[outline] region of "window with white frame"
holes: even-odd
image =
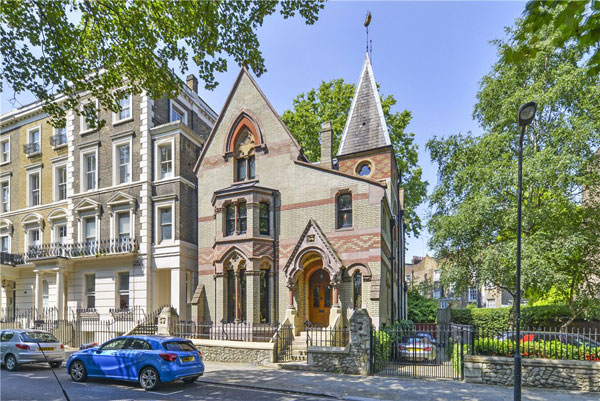
[[[40,172],[33,172],[28,175],[28,179],[29,189],[28,198],[29,202],[28,206],[35,206],[40,205],[41,201],[40,186]]]
[[[131,158],[132,144],[132,138],[130,135],[129,137],[113,142],[113,185],[117,185],[131,182],[132,168]]]
[[[0,251],[3,252],[10,252],[10,240],[9,235],[1,235],[0,238]]]
[[[473,287],[469,287],[468,292],[468,302],[476,302],[477,300],[477,289]]]
[[[27,246],[30,247],[36,247],[40,245],[41,243],[41,236],[40,229],[38,228],[31,228],[27,230]]]
[[[156,169],[159,179],[171,178],[173,175],[173,157],[172,140],[167,142],[158,144],[156,148],[157,150],[157,164]]]
[[[92,118],[91,114],[95,114],[97,119],[99,119],[98,106],[97,101],[90,101],[81,107],[83,112],[87,109],[91,110],[95,110],[95,113],[90,112],[88,117],[83,114],[81,115],[80,124],[81,125],[80,132],[83,133],[94,130],[97,126],[97,122],[91,123],[90,117]]]
[[[0,164],[9,163],[10,161],[10,137],[6,137],[1,139],[0,142]]]
[[[32,128],[28,130],[28,144],[30,145],[31,149],[32,150],[28,153],[36,153],[41,151],[40,142],[41,131],[41,127],[37,126],[39,127]]]
[[[83,219],[83,236],[84,242],[91,242],[96,241],[96,218],[97,217],[93,216],[91,217],[87,217]]]
[[[81,176],[82,184],[81,191],[83,192],[97,189],[97,149],[93,149],[93,150],[82,153],[81,159],[82,169],[82,178]]]
[[[67,199],[67,178],[66,165],[62,164],[54,167],[55,192],[55,201],[59,201]]]
[[[157,220],[156,224],[157,228],[157,243],[161,243],[165,241],[173,240],[173,207],[171,203],[165,205],[161,205],[157,207]]]
[[[176,121],[180,121],[184,123],[185,124],[187,124],[187,113],[185,112],[183,108],[171,101],[170,104],[170,121],[172,122]]]
[[[11,181],[7,180],[1,182],[0,185],[1,209],[0,211],[4,213],[10,211],[10,182]]]
[[[91,309],[95,309],[95,278],[96,280],[95,274],[86,274],[85,277],[85,292],[86,304],[86,308]]]
[[[118,275],[118,303],[120,309],[129,309],[129,272],[119,272]]]
[[[486,304],[486,308],[495,308],[496,306],[496,299],[487,299]]]
[[[131,236],[130,217],[130,213],[128,210],[127,212],[123,212],[116,214],[117,222],[116,226],[117,230],[117,236],[120,241],[124,241],[128,240]]]
[[[55,147],[57,147],[66,144],[67,140],[66,129],[65,125],[61,127],[55,127],[54,130],[54,134],[52,138],[51,139],[51,145]]]
[[[67,232],[67,225],[65,224],[58,224],[54,225],[54,242],[62,244],[66,244]]]
[[[121,121],[130,119],[132,116],[132,98],[130,94],[126,94],[119,100],[120,110],[113,115],[113,122],[116,123]]]

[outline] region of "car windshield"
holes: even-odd
[[[404,338],[403,341],[405,343],[422,343],[424,342],[424,338],[412,337],[408,338]]]
[[[21,333],[21,337],[24,342],[35,342],[56,343],[60,342],[56,337],[49,333],[43,332],[35,332],[27,332]]]
[[[170,341],[172,342],[167,342],[163,343],[163,346],[166,350],[171,351],[195,351],[196,349],[192,343],[188,341]]]

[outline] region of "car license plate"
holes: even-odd
[[[55,349],[52,347],[41,347],[41,350],[44,351],[52,351]]]
[[[185,362],[190,362],[194,361],[195,357],[193,356],[188,356],[186,357],[182,357],[182,361]]]
[[[420,352],[423,350],[420,348],[408,348],[408,351],[414,352],[412,351]]]

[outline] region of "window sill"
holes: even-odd
[[[67,146],[67,145],[66,141],[65,143],[55,146],[52,147],[53,150],[58,150]]]
[[[0,165],[1,166],[7,165],[11,163],[10,160],[9,161],[1,162]]]
[[[30,158],[41,155],[42,154],[41,151],[40,152],[30,153],[26,155],[28,159],[29,158]]]
[[[133,117],[129,117],[121,120],[111,122],[113,127],[120,125],[130,122],[134,121],[134,119]]]
[[[80,132],[80,136],[84,136],[98,131],[96,130],[98,129],[94,128],[92,129],[88,129],[84,131],[82,131]]]
[[[350,227],[336,228],[335,230],[336,232],[353,231],[354,229],[354,227],[352,226]]]

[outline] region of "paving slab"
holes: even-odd
[[[436,401],[440,400],[491,401],[504,401],[513,399],[513,388],[509,387],[465,383],[447,379],[418,379],[405,377],[359,376],[321,373],[306,371],[280,369],[276,366],[256,366],[245,364],[231,364],[206,362],[206,374],[199,380],[208,383],[271,390],[318,396],[334,399],[360,401],[385,400],[417,400]],[[522,401],[600,401],[600,394],[571,391],[531,388],[523,388]]]

